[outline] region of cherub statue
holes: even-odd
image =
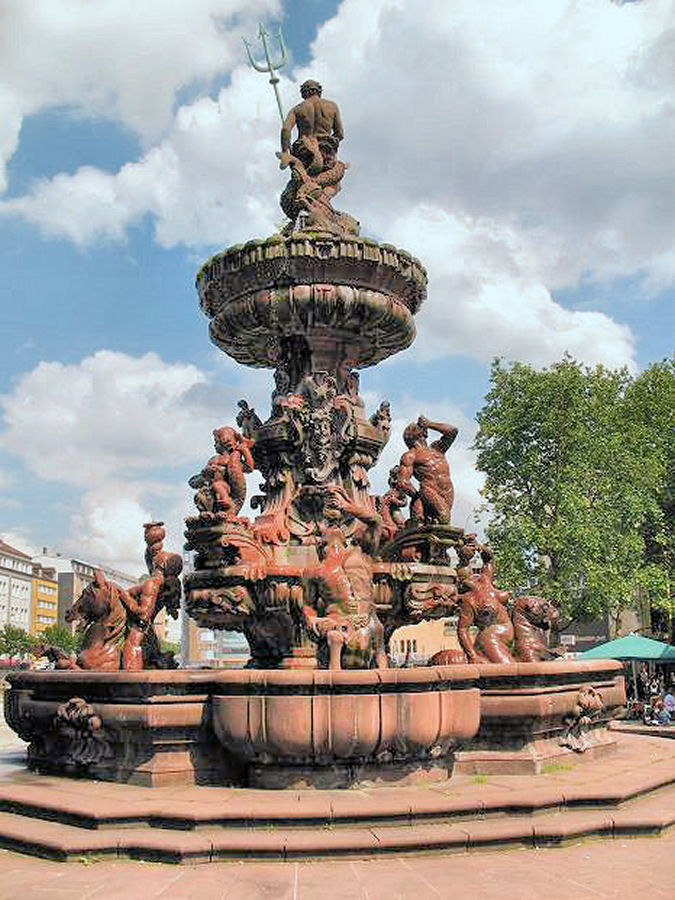
[[[404,430],[403,437],[408,449],[401,457],[398,474],[398,486],[401,491],[411,497],[410,517],[412,522],[423,522],[429,524],[450,524],[450,517],[454,495],[448,462],[445,455],[457,436],[457,428],[449,424],[433,422],[421,415],[416,422],[409,425]],[[441,437],[428,446],[427,439],[429,429],[440,432]],[[414,487],[411,481],[412,476],[418,480],[418,488]]]
[[[194,498],[197,508],[203,513],[217,513],[227,520],[236,520],[246,497],[246,487],[245,474],[253,471],[255,465],[251,452],[253,439],[245,438],[231,427],[224,427],[213,431],[216,454],[210,458],[202,471],[191,478],[188,483],[197,491]]]

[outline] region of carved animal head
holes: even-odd
[[[541,597],[525,595],[517,598],[514,603],[514,615],[519,614],[528,622],[535,627],[546,630],[555,625],[558,620],[558,612],[554,605],[549,601]]]
[[[76,602],[65,612],[65,619],[68,623],[82,620],[87,624],[100,621],[110,615],[112,608],[114,586],[108,583],[100,570],[95,570],[94,581],[85,588]]]

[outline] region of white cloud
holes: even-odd
[[[199,403],[191,402],[191,392],[206,383],[206,375],[190,364],[165,364],[154,352],[135,358],[125,354],[102,350],[76,364],[66,365],[55,362],[43,362],[19,380],[11,394],[0,399],[7,427],[1,440],[5,449],[21,457],[31,472],[46,480],[53,480],[85,488],[99,478],[160,465],[178,465],[194,457],[195,434],[208,427],[206,410]]]
[[[323,26],[313,46],[313,64],[280,85],[286,105],[294,101],[297,83],[309,74],[321,76],[328,96],[339,99],[348,131],[341,155],[352,163],[339,204],[359,217],[369,232],[412,247],[429,266],[433,279],[429,304],[420,321],[427,347],[419,341],[417,353],[464,353],[482,360],[496,353],[546,364],[566,349],[580,359],[616,365],[632,361],[631,332],[601,314],[566,310],[553,300],[550,292],[586,281],[645,276],[645,290],[658,290],[673,283],[672,150],[675,128],[671,55],[675,32],[672,4],[666,0],[618,5],[599,0],[574,5],[566,0],[516,0],[506,6],[499,0],[416,3],[393,0],[344,0],[335,17]],[[178,109],[168,125],[176,87],[233,65],[237,28],[215,26],[213,16],[240,9],[235,0],[164,5],[158,29],[146,5],[110,0],[92,7],[111,17],[111,28],[100,29],[100,12],[58,27],[46,0],[17,15],[14,32],[34,41],[56,33],[55,48],[75,48],[75,74],[47,90],[45,73],[55,67],[52,48],[33,74],[31,54],[10,54],[8,116],[0,148],[15,145],[17,115],[10,100],[27,96],[35,109],[69,96],[84,109],[100,111],[111,96],[110,113],[150,137],[164,130],[162,139],[114,175],[88,167],[36,183],[29,194],[4,202],[0,211],[32,221],[46,232],[85,245],[98,238],[118,239],[147,213],[154,217],[157,241],[164,246],[234,243],[270,232],[281,217],[275,198],[284,182],[273,157],[279,124],[267,80],[244,66],[233,68],[230,84],[214,99],[204,96]],[[79,62],[92,32],[107,61],[92,71]],[[255,17],[275,6],[262,0],[247,12]],[[148,49],[148,61],[137,62],[139,33]],[[175,46],[176,33],[189,16],[184,45]],[[60,0],[62,8],[71,16],[76,4]]]
[[[12,392],[0,399],[6,426],[0,440],[3,448],[22,460],[27,469],[41,480],[59,483],[75,490],[69,533],[60,543],[60,551],[137,572],[143,549],[141,525],[151,517],[164,519],[167,524],[167,544],[177,549],[182,545],[182,519],[189,510],[191,496],[185,482],[212,453],[212,428],[235,422],[236,400],[243,394],[264,414],[269,388],[269,374],[248,375],[243,393],[234,376],[231,384],[215,384],[208,375],[190,364],[166,362],[152,352],[138,358],[112,351],[101,351],[72,365],[44,361],[17,382]]]
[[[599,312],[569,310],[554,301],[546,285],[545,270],[548,261],[542,260],[526,234],[507,226],[498,229],[493,222],[453,216],[436,207],[421,205],[389,224],[388,234],[394,242],[408,248],[423,258],[430,274],[429,297],[418,317],[417,354],[426,359],[452,354],[466,355],[487,362],[499,355],[541,366],[560,359],[565,352],[588,363],[601,363],[611,367],[625,364],[633,367],[633,344],[631,330]]]
[[[20,528],[4,529],[0,532],[0,538],[15,549],[32,556],[38,555],[39,551],[31,535],[28,530]]]
[[[242,55],[241,37],[253,34],[258,20],[278,13],[279,0],[163,0],[159,2],[137,2],[133,0],[32,0],[28,2],[2,3],[0,81],[25,115],[53,105],[69,105],[86,114],[111,117],[146,138],[156,137],[169,124],[177,90],[198,83],[206,83],[218,73],[228,71]]]

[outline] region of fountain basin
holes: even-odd
[[[616,661],[596,660],[401,669],[338,671],[299,669],[190,670],[105,673],[84,671],[24,672],[8,675],[4,714],[10,727],[29,744],[28,763],[39,771],[153,786],[172,784],[241,785],[263,787],[344,787],[362,782],[402,784],[422,778],[446,779],[452,772],[516,774],[541,772],[543,765],[581,757],[559,745],[582,688],[591,685],[602,694],[604,708],[590,726],[591,757],[613,750],[615,738],[605,724],[626,698],[622,665]]]
[[[361,781],[404,782],[432,773],[437,777],[447,777],[452,765],[452,752],[457,743],[470,740],[478,730],[480,714],[477,667],[471,666],[351,671],[301,670],[296,671],[254,670],[227,673],[228,677],[219,679],[212,698],[213,729],[229,756],[243,768],[246,784],[259,787],[345,787]]]

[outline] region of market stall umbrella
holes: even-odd
[[[628,660],[632,661],[632,671],[636,697],[638,696],[637,685],[636,661],[675,662],[675,646],[674,646],[632,633],[623,637],[615,639],[592,648],[580,654],[578,658],[587,659],[607,659]]]
[[[671,661],[675,662],[675,646],[674,646],[632,633],[623,637],[615,639],[592,648],[580,654],[578,658],[585,659],[599,658],[604,659],[658,661],[662,662]]]

